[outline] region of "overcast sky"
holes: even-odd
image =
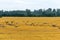
[[[0,10],[20,10],[31,9],[31,10],[38,9],[43,8],[41,9],[53,8],[60,8],[60,0],[0,0]]]

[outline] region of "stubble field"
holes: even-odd
[[[0,40],[60,40],[60,17],[3,17],[1,18],[0,19]]]

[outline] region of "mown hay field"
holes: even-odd
[[[60,17],[3,17],[1,18],[0,19],[0,40],[60,40]]]

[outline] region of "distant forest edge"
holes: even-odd
[[[44,10],[46,9],[41,9],[32,11],[28,9],[24,10],[26,11],[22,10],[18,10],[8,11],[0,10],[0,17],[60,17],[60,9],[56,9],[48,8],[49,9]]]

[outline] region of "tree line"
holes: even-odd
[[[14,11],[15,10],[11,11],[6,11],[0,10],[0,17],[6,17],[4,16],[9,17],[60,17],[60,9],[56,9],[48,8],[49,9],[44,10],[46,9],[41,9],[32,11],[28,9],[24,10],[16,10]]]

